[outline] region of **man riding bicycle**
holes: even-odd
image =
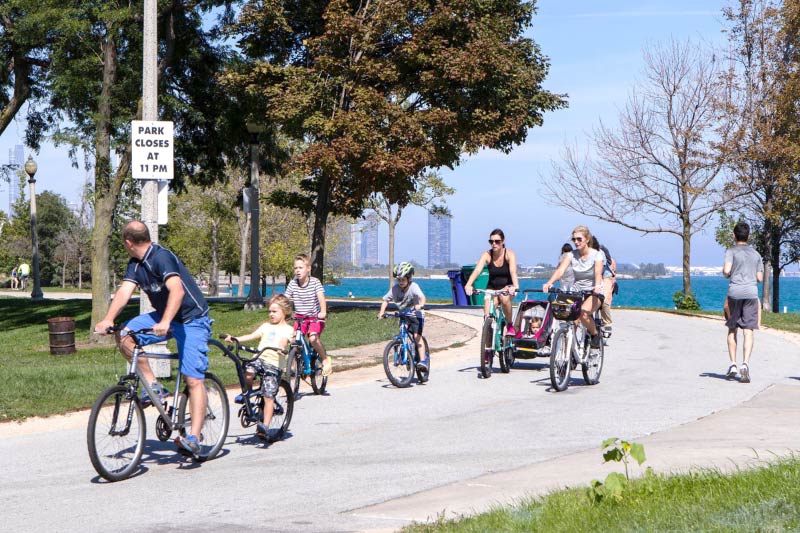
[[[131,257],[121,285],[117,291],[105,316],[95,327],[96,332],[103,333],[114,324],[115,319],[129,301],[137,286],[146,293],[155,311],[136,317],[127,323],[121,332],[118,344],[123,355],[130,361],[136,343],[127,332],[149,328],[153,330],[152,335],[138,335],[139,341],[144,345],[161,342],[174,337],[178,347],[180,371],[185,377],[189,392],[189,402],[192,424],[190,435],[183,439],[175,439],[180,450],[196,455],[200,452],[199,440],[205,415],[207,399],[204,379],[208,364],[208,342],[211,333],[208,305],[190,273],[174,253],[150,241],[149,229],[141,221],[131,221],[123,227],[123,238],[125,249]],[[167,391],[157,383],[155,376],[146,357],[139,356],[137,369],[156,394],[167,395]],[[143,398],[145,404],[152,399]]]

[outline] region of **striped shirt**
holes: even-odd
[[[285,291],[285,295],[294,303],[295,314],[307,316],[317,316],[321,310],[320,302],[318,296],[319,293],[324,294],[324,288],[320,281],[314,277],[309,277],[308,281],[305,286],[300,286],[296,278],[289,283]]]

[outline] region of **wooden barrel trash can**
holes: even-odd
[[[75,341],[75,319],[71,317],[55,317],[47,320],[48,324],[49,333],[50,351],[51,355],[64,355],[71,354],[76,352]]]

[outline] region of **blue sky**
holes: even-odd
[[[560,247],[576,224],[586,224],[610,250],[619,262],[662,262],[669,265],[680,265],[681,240],[675,235],[644,235],[548,205],[541,196],[542,180],[549,179],[551,159],[557,159],[565,141],[584,145],[586,134],[601,119],[611,125],[643,67],[642,50],[648,44],[678,37],[719,44],[724,41],[721,10],[729,1],[693,1],[677,0],[641,1],[539,0],[531,34],[551,61],[551,71],[545,85],[550,91],[569,94],[569,108],[545,115],[545,126],[530,131],[527,141],[507,155],[487,150],[464,160],[454,171],[445,170],[441,173],[457,193],[447,201],[454,216],[452,227],[452,260],[471,264],[487,246],[488,233],[494,226],[504,229],[508,246],[516,251],[522,265],[556,261]],[[87,172],[71,168],[66,149],[45,145],[38,156],[37,191],[52,190],[75,202]],[[424,264],[427,260],[427,215],[422,209],[412,207],[406,210],[397,228],[396,260],[413,259]],[[713,241],[713,222],[706,235],[698,235],[693,241],[692,263],[698,265],[721,265],[723,250]],[[17,120],[0,136],[0,163],[7,163],[7,150],[23,138],[25,123]],[[385,261],[388,257],[387,231],[383,227],[379,233],[380,257]],[[7,184],[0,185],[0,210],[8,210]]]

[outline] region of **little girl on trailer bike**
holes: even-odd
[[[412,334],[417,348],[417,352],[420,356],[418,366],[424,371],[429,370],[429,360],[421,342],[424,323],[424,316],[423,309],[426,302],[425,296],[418,284],[411,281],[415,271],[412,264],[408,262],[401,262],[393,270],[393,275],[398,281],[384,297],[378,315],[379,319],[383,317],[389,303],[395,302],[400,312],[414,310],[414,315],[407,318],[408,332]]]
[[[261,325],[257,330],[250,334],[235,338],[240,342],[244,342],[259,339],[258,349],[262,352],[258,359],[248,365],[248,371],[246,377],[248,386],[252,387],[256,373],[261,377],[265,404],[263,409],[264,420],[258,423],[256,435],[262,439],[266,439],[270,422],[273,415],[274,399],[278,389],[281,376],[279,369],[277,374],[269,365],[278,369],[283,368],[286,362],[285,357],[280,350],[286,350],[294,333],[294,329],[286,320],[292,316],[293,309],[291,301],[284,295],[280,294],[272,297],[268,303],[269,321]],[[238,395],[235,400],[238,404],[243,402],[243,395]],[[230,342],[234,337],[228,336],[225,340]]]

